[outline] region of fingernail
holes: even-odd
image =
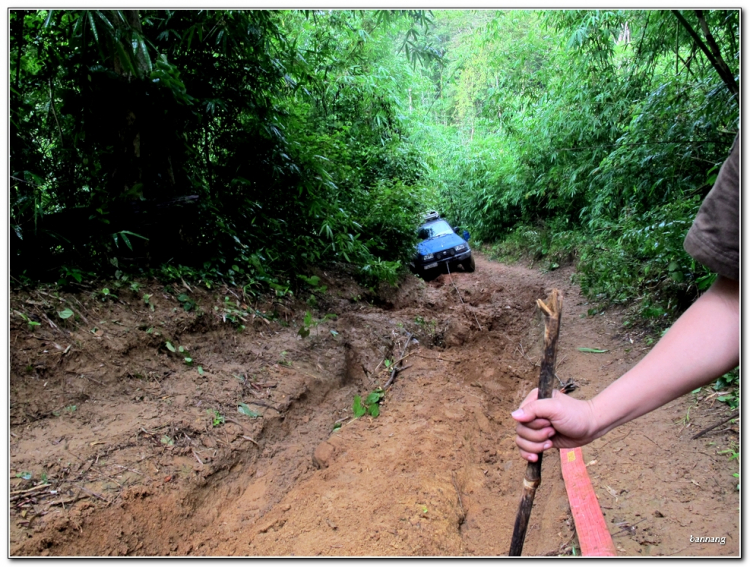
[[[552,447],[552,442],[548,442],[550,441],[546,442],[545,442],[543,446],[544,450],[546,450]]]
[[[521,418],[524,416],[524,412],[522,408],[521,410],[519,407],[519,409],[511,413],[511,416],[515,418]]]

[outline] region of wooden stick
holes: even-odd
[[[739,409],[732,414],[721,421],[705,429],[694,435],[691,439],[696,439],[700,437],[730,420],[739,417]]]
[[[559,290],[553,289],[546,303],[539,299],[537,304],[543,314],[545,327],[544,336],[544,355],[541,363],[538,399],[549,398],[552,394],[555,375],[555,366],[562,305],[562,295]],[[523,483],[523,493],[515,521],[509,556],[521,556],[536,490],[541,481],[542,453],[538,453],[537,462],[528,462]]]
[[[12,495],[18,495],[28,493],[33,491],[42,489],[50,486],[50,484],[48,483],[44,483],[39,485],[38,485],[26,490],[11,491],[9,494]]]

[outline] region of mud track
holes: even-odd
[[[525,466],[514,445],[514,424],[509,415],[537,380],[541,328],[534,302],[558,286],[565,296],[558,360],[558,377],[580,384],[573,396],[589,398],[633,365],[649,349],[639,336],[629,334],[616,313],[586,316],[589,306],[570,281],[570,268],[548,274],[478,258],[476,272],[443,275],[428,283],[409,276],[397,289],[372,297],[343,274],[318,273],[327,290],[303,296],[247,303],[238,290],[167,289],[153,282],[104,301],[99,290],[67,295],[42,290],[14,292],[11,297],[10,452],[10,552],[12,556],[64,555],[377,556],[493,556],[507,554]],[[737,462],[718,452],[738,442],[736,427],[728,424],[695,441],[690,436],[730,413],[712,397],[692,394],[613,432],[583,449],[590,475],[620,555],[737,555],[739,551],[739,498],[736,486]],[[556,451],[546,457],[524,550],[527,555],[570,555],[577,542]],[[408,332],[416,338],[376,417],[352,418],[352,401],[387,382],[390,364],[403,349]],[[297,333],[306,310],[319,322],[304,339]],[[725,537],[725,545],[690,542],[690,536]],[[69,307],[76,315],[62,321],[56,314]],[[604,354],[583,353],[578,347],[606,349]],[[240,402],[259,417],[238,413]],[[183,292],[196,306],[185,312]],[[41,324],[29,326],[20,313]],[[338,316],[321,322],[327,312]]]

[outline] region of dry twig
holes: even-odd
[[[699,432],[692,437],[692,439],[696,439],[700,437],[730,420],[735,418],[739,416],[739,409],[732,414],[719,422]]]
[[[24,494],[48,487],[51,485],[47,482],[46,484],[38,485],[34,487],[25,490],[13,491],[9,493],[11,496]]]
[[[397,364],[404,360],[406,351],[412,339],[412,334],[407,331],[407,339],[398,362],[393,364],[393,369],[391,375],[389,379],[383,387],[383,390],[387,388],[392,384],[399,369]]]

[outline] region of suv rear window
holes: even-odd
[[[449,224],[443,220],[442,220],[421,226],[418,233],[418,237],[423,240],[425,240],[452,233],[453,231]]]

